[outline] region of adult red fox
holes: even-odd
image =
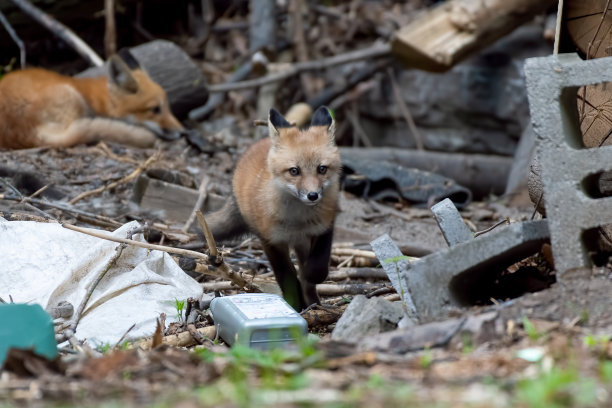
[[[12,72],[0,79],[0,148],[65,147],[102,140],[118,142],[143,147],[151,146],[163,130],[179,131],[184,128],[172,114],[164,90],[141,69],[130,69],[121,58],[114,56],[109,59],[109,77],[87,78],[73,78],[43,69],[33,68]]]
[[[341,166],[340,158],[334,137],[334,121],[326,107],[320,107],[314,114],[309,129],[302,130],[290,125],[286,119],[274,109],[270,109],[268,123],[271,137],[259,141],[249,148],[238,162],[233,179],[233,194],[222,209],[206,217],[214,238],[221,241],[250,232],[259,237],[285,299],[298,311],[314,303],[319,303],[315,285],[327,279],[335,216],[338,210],[338,202]],[[296,252],[299,266],[298,275],[290,257],[290,248]]]

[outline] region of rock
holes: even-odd
[[[384,299],[376,297],[369,299],[363,295],[356,295],[336,324],[331,336],[333,340],[347,340],[354,341],[366,337],[395,329],[398,322],[403,316],[402,308],[400,302],[390,302]]]

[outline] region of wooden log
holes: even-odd
[[[208,92],[205,80],[200,69],[182,49],[172,42],[163,40],[156,40],[131,48],[130,51],[142,68],[166,91],[172,111],[177,118],[182,119],[186,118],[189,112],[193,109],[204,104],[208,98]],[[101,68],[91,68],[77,75],[79,77],[89,77],[106,75],[106,67]]]
[[[390,161],[406,167],[434,172],[454,180],[459,184],[470,189],[475,199],[486,197],[491,193],[500,195],[504,193],[507,180],[513,161],[513,157],[476,154],[447,153],[393,148],[352,148],[344,147],[340,149],[341,156],[346,155],[373,161]]]
[[[400,61],[408,67],[437,72],[443,72],[475,52],[491,44],[557,3],[557,0],[451,0],[441,5],[433,8],[417,17],[414,21],[397,31],[392,42],[392,51]]]

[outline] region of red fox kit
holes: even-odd
[[[33,68],[12,72],[0,79],[0,148],[26,148],[43,146],[65,147],[102,140],[114,141],[142,147],[151,146],[162,130],[179,131],[184,128],[172,114],[164,90],[141,69],[130,69],[121,58],[114,56],[109,61],[109,76],[96,78],[73,78],[43,69]]]
[[[209,215],[207,221],[216,240],[224,240],[250,232],[259,237],[285,299],[298,311],[318,301],[315,285],[327,279],[335,216],[337,212],[341,165],[339,154],[334,139],[334,122],[327,108],[321,106],[314,114],[309,129],[302,130],[290,125],[284,117],[274,109],[270,110],[268,123],[271,137],[259,141],[249,148],[238,162],[233,179],[233,195],[222,209]],[[296,252],[299,266],[299,275],[290,259],[290,248]]]

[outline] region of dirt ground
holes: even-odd
[[[151,351],[133,350],[106,350],[101,358],[65,349],[56,363],[46,363],[28,355],[16,356],[0,376],[0,406],[26,405],[43,406],[68,404],[94,406],[148,405],[181,407],[210,406],[397,406],[485,407],[536,406],[607,406],[611,403],[612,353],[609,337],[612,326],[612,283],[609,267],[575,271],[560,283],[554,283],[550,288],[513,299],[495,299],[492,303],[455,310],[449,318],[489,315],[487,323],[455,335],[442,347],[423,346],[419,350],[398,354],[360,349],[360,341],[344,343],[329,339],[335,322],[310,328],[321,340],[317,346],[304,346],[298,357],[282,355],[264,357],[239,350],[229,351],[224,346],[208,342],[186,350],[163,346]],[[41,149],[1,152],[3,176],[26,197],[50,182],[51,186],[40,198],[65,203],[78,195],[126,177],[158,150],[96,145],[61,149]],[[337,222],[336,245],[358,249],[369,249],[366,243],[387,232],[399,245],[434,252],[446,245],[429,211],[400,203],[376,204],[344,193],[341,202],[342,211]],[[160,158],[149,167],[179,172],[194,188],[206,173],[212,180],[208,190],[227,197],[234,160],[250,141],[239,134],[214,154],[199,154],[183,141],[162,144]],[[102,215],[122,224],[132,219],[168,224],[161,213],[144,211],[131,201],[133,180],[76,202],[72,207],[87,213]],[[530,204],[508,206],[503,198],[470,204],[461,214],[478,231],[486,228],[507,217],[513,222],[531,218]],[[37,205],[52,217],[81,225],[114,228],[66,210]],[[27,205],[0,199],[0,210],[8,218],[26,214],[42,216]],[[523,267],[548,268],[542,256],[535,256],[507,271],[510,275]],[[325,297],[341,313],[351,295]],[[35,177],[11,177],[9,169],[29,170]],[[185,245],[172,240],[172,233],[166,234],[165,245]],[[179,225],[169,225],[167,231],[178,230]],[[6,183],[0,193],[10,193]],[[332,271],[342,259],[336,259]]]

